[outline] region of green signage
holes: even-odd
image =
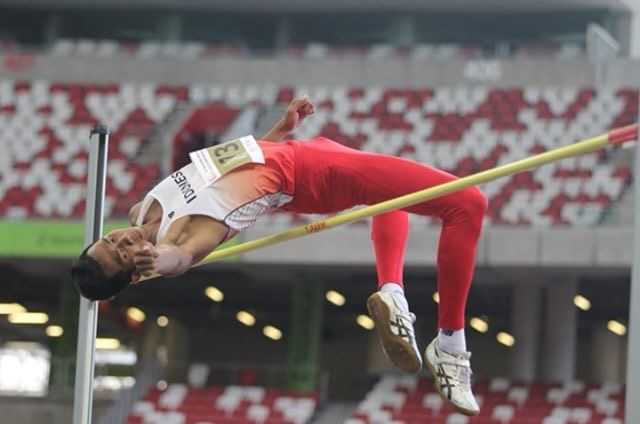
[[[39,220],[20,221],[12,220],[0,220],[0,256],[21,257],[68,257],[77,256],[83,248],[84,240],[84,224],[80,222],[69,221]],[[127,221],[108,222],[105,226],[105,231],[126,226]]]
[[[23,221],[21,220],[0,220],[0,257],[35,257],[60,258],[77,256],[82,250],[84,243],[84,224],[76,221],[34,220]],[[129,222],[122,220],[105,222],[104,232],[112,231],[112,229],[126,227]],[[226,247],[239,243],[234,238],[222,246]],[[238,258],[229,258],[233,260]]]

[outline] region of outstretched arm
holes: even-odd
[[[297,98],[291,101],[284,114],[274,125],[270,131],[261,138],[261,140],[270,141],[281,141],[292,131],[298,126],[300,122],[308,116],[314,113],[315,109],[313,104],[306,96],[301,98]]]

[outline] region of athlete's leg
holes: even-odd
[[[487,205],[486,198],[477,188],[472,187],[407,208],[408,212],[439,218],[443,222],[437,252],[438,288],[440,298],[438,327],[448,331],[463,329],[465,320],[464,312],[468,293],[474,273],[477,243],[480,236],[483,218]],[[341,167],[337,173],[335,184],[348,184],[355,189],[352,194],[360,203],[372,204],[452,181],[457,177],[432,167],[396,157],[365,153],[356,153],[338,160]]]
[[[437,386],[459,411],[469,414],[477,414],[479,409],[471,391],[469,355],[464,349],[464,311],[475,265],[476,248],[487,204],[485,198],[477,188],[469,188],[410,207],[405,211],[441,218],[442,226],[438,249],[438,289],[440,293],[439,327],[445,331],[428,346],[425,357],[432,371],[436,370]],[[400,158],[352,150],[326,140],[320,139],[300,146],[296,158],[296,195],[286,209],[306,213],[330,213],[361,204],[372,204],[452,181],[455,177],[447,173],[428,166]],[[420,353],[416,351],[411,314],[395,301],[399,294],[388,294],[381,291],[369,297],[368,306],[376,322],[382,343],[393,362],[402,369],[413,371],[421,365]],[[449,351],[440,349],[440,341],[449,345]]]
[[[476,187],[470,188],[407,208],[408,212],[438,217],[443,222],[438,248],[437,266],[438,272],[438,290],[440,295],[439,314],[439,335],[425,350],[425,359],[436,379],[436,388],[461,412],[473,416],[480,411],[471,389],[470,380],[470,364],[464,337],[465,307],[475,267],[476,250],[487,205],[485,196]],[[454,176],[430,167],[398,158],[375,155],[365,155],[367,160],[357,160],[353,184],[364,203],[375,203],[454,180]],[[397,360],[406,359],[409,349],[392,351],[399,343],[388,335],[390,329],[400,325],[406,334],[407,323],[403,316],[401,307],[396,308],[397,302],[384,302],[385,293],[377,293],[369,299],[378,305],[387,304],[384,310],[397,311],[401,313],[389,315],[388,325],[380,333],[384,345],[386,336],[389,341],[386,350],[396,355]]]
[[[376,261],[376,266],[378,281],[378,288],[380,288],[385,284],[392,283],[403,287],[403,274],[404,262],[408,232],[408,212],[397,210],[372,217],[371,236],[373,244]]]
[[[409,310],[409,305],[404,293],[403,274],[404,260],[408,235],[408,212],[397,210],[378,215],[373,218],[371,233],[376,259],[376,266],[378,277],[378,291],[370,296],[367,302],[368,310],[376,324],[376,330],[380,338],[383,349],[392,362],[399,368],[407,372],[417,373],[422,369],[422,358],[417,344],[413,327],[415,316]]]
[[[360,204],[372,204],[455,180],[454,176],[429,166],[401,158],[353,150],[326,139],[319,139],[300,145],[296,159],[297,163],[296,184],[298,188],[292,202],[284,209],[305,213],[329,213],[345,209]],[[477,188],[469,188],[405,209],[409,212],[441,218],[442,224],[437,260],[438,276],[438,289],[440,297],[439,316],[439,327],[449,332],[463,329],[465,320],[464,312],[468,293],[474,272],[476,250],[486,206],[486,199]],[[377,260],[383,268],[386,262],[394,264],[393,252],[397,255],[398,249],[378,249],[382,243],[376,243]],[[449,347],[453,350],[464,350],[464,343],[460,343],[459,337],[454,337]],[[393,232],[393,227],[387,230]]]
[[[477,188],[472,188],[447,196],[442,201],[443,207],[436,212],[443,222],[437,251],[438,289],[440,299],[439,314],[439,328],[448,332],[463,329],[465,322],[465,310],[467,297],[473,277],[475,265],[477,244],[481,231],[483,218],[487,205],[485,197]],[[458,346],[457,350],[464,351],[466,346]]]

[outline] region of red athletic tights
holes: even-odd
[[[401,158],[355,150],[323,138],[291,143],[295,149],[295,189],[294,200],[283,209],[301,213],[332,213],[358,205],[370,205],[454,180],[454,176],[423,164]],[[466,302],[474,271],[477,242],[480,236],[483,218],[487,205],[485,196],[475,187],[457,192],[398,211],[386,213],[373,218],[372,237],[376,259],[379,283],[392,282],[402,283],[402,275],[408,228],[407,212],[440,218],[442,225],[437,256],[438,291],[440,296],[439,313],[439,328],[456,330],[464,327]]]

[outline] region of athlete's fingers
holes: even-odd
[[[306,107],[307,104],[311,104],[311,103],[310,99],[306,96],[302,96],[304,97],[297,98],[291,101],[289,108],[290,109],[297,111],[302,111],[302,109]]]
[[[134,265],[138,271],[142,271],[150,269],[153,269],[155,257],[157,257],[157,252],[155,252],[155,249],[152,250],[145,248],[135,254],[133,258]]]
[[[154,258],[134,258],[133,263],[136,267],[140,268],[153,266],[154,260]]]
[[[292,100],[291,101],[287,107],[288,110],[295,110],[299,107],[301,100],[300,98],[296,98]]]
[[[143,248],[142,249],[138,254],[146,255],[154,257],[156,257],[159,255],[158,254],[154,246],[149,244]]]
[[[314,105],[310,102],[306,102],[308,103],[303,104],[301,108],[302,114],[303,112],[305,116],[313,114],[315,111]]]
[[[137,252],[133,257],[134,261],[139,260],[145,260],[147,259],[152,260],[157,256],[150,252]]]
[[[154,247],[153,249],[146,247],[135,253],[133,258],[134,264],[138,265],[139,264],[148,264],[153,263],[153,260],[158,256],[157,252]]]
[[[151,249],[150,247],[146,246],[141,249],[136,251],[135,253],[136,255],[145,256],[151,256],[153,252],[156,249]]]
[[[282,129],[286,131],[292,131],[297,127],[300,121],[313,112],[313,105],[307,96],[296,98],[291,101],[288,106],[285,113]]]
[[[300,106],[301,109],[306,110],[310,107],[313,107],[313,103],[311,101],[308,97],[304,97],[306,98],[301,99]]]
[[[153,270],[155,267],[153,263],[142,263],[140,264],[135,264],[135,270],[139,272],[150,271],[148,270]]]
[[[148,256],[150,257],[134,257],[134,263],[137,267],[144,266],[153,265],[154,259],[155,258]]]
[[[299,106],[297,110],[300,119],[303,119],[310,115],[314,113],[314,107],[312,103],[307,99],[305,99]]]

